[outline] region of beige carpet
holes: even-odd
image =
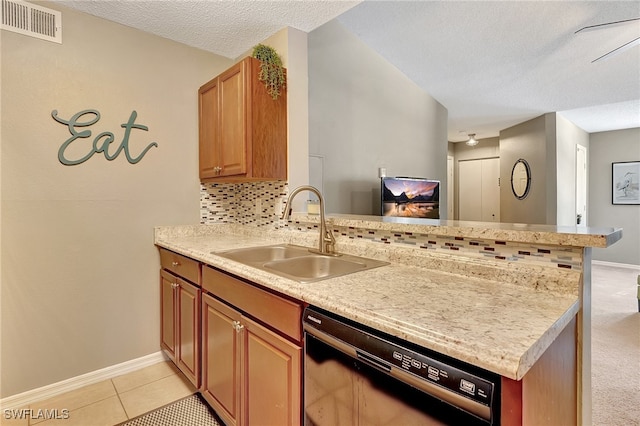
[[[637,277],[640,273],[640,269],[622,268],[606,265],[592,264],[592,417],[594,426],[640,426],[640,316],[637,300]]]

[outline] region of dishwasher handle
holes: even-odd
[[[369,365],[382,371],[386,373],[391,373],[391,365],[383,361],[373,357],[369,354],[358,350],[356,350],[356,354],[358,359],[364,363]]]
[[[357,348],[350,344],[344,342],[344,341],[305,323],[303,327],[305,332],[332,347],[350,356],[359,360],[365,364],[369,365],[390,375],[393,366],[391,364]]]

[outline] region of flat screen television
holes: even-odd
[[[422,178],[404,177],[381,177],[382,216],[387,216],[420,218],[439,219],[439,199],[440,181]]]

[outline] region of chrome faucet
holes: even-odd
[[[325,220],[324,200],[319,190],[312,186],[304,185],[294,189],[288,198],[281,219],[288,219],[290,215],[291,203],[295,196],[300,192],[305,190],[313,193],[319,198],[320,222],[320,233],[318,253],[326,255],[330,255],[334,256],[337,255],[334,250],[335,244],[335,239],[330,229],[327,228]]]

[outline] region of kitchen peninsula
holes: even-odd
[[[311,283],[303,284],[218,256],[217,252],[245,247],[283,243],[317,247],[317,217],[297,217],[270,229],[232,224],[196,225],[155,228],[155,245],[198,262],[204,271],[228,274],[239,282],[249,283],[256,288],[304,305],[313,305],[415,344],[495,373],[502,377],[502,424],[575,424],[590,423],[590,277],[591,247],[607,247],[622,237],[622,230],[511,224],[499,224],[339,215],[328,216],[328,225],[336,238],[336,251],[390,262],[386,266]]]

